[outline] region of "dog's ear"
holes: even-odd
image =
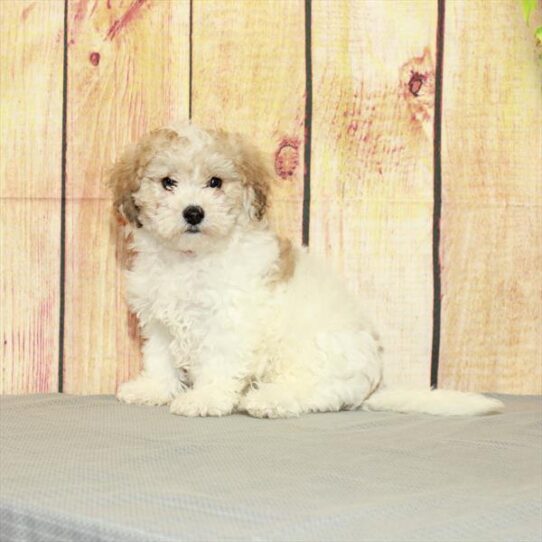
[[[138,154],[138,145],[133,145],[127,148],[111,169],[109,176],[108,183],[113,192],[114,202],[114,208],[121,220],[128,222],[137,227],[142,227],[138,217],[138,209],[133,198],[133,193],[139,189],[140,181],[138,174],[139,165]]]
[[[251,219],[259,221],[263,219],[268,209],[271,176],[270,167],[266,162],[260,151],[253,146],[245,142],[241,148],[242,162],[239,166],[245,177],[247,188],[249,193],[250,209],[250,215]]]
[[[122,220],[128,222],[137,227],[143,226],[138,218],[139,210],[132,195],[139,190],[144,171],[150,160],[161,147],[175,139],[180,138],[174,130],[164,128],[152,131],[141,139],[138,144],[129,146],[110,170],[108,183],[113,192],[114,202],[114,208]]]
[[[272,177],[270,162],[266,160],[259,150],[239,134],[221,131],[212,132],[221,146],[225,147],[225,152],[233,158],[236,168],[242,176],[242,181],[245,187],[246,193],[246,206],[251,220],[261,221],[265,215],[269,205],[269,201],[270,185]]]

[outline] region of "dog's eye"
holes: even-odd
[[[221,187],[223,183],[222,179],[221,179],[217,177],[212,177],[209,181],[207,185],[208,187],[213,188],[217,188],[217,189]]]
[[[177,181],[174,180],[168,177],[166,177],[161,180],[162,185],[165,190],[172,191],[175,186],[177,185]]]

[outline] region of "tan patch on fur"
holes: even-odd
[[[279,253],[278,259],[269,276],[269,284],[274,285],[290,280],[294,273],[296,262],[296,258],[295,251],[290,240],[278,237]]]
[[[114,165],[111,170],[108,183],[113,192],[115,210],[119,213],[119,218],[139,226],[138,216],[139,210],[133,200],[132,195],[139,189],[144,170],[154,155],[161,149],[170,145],[173,140],[182,141],[175,131],[170,129],[159,129],[151,132],[142,138],[138,144],[128,147],[121,157]]]
[[[240,134],[230,133],[220,130],[210,132],[216,139],[216,143],[220,150],[226,155],[232,157],[236,167],[243,177],[243,183],[252,189],[254,194],[253,206],[253,218],[260,221],[265,215],[269,205],[270,182],[272,178],[271,165],[264,158],[258,149],[243,138]]]

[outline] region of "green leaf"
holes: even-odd
[[[520,0],[522,4],[525,19],[528,25],[530,16],[533,10],[536,8],[537,0]]]
[[[535,31],[535,36],[540,43],[542,43],[542,26],[539,26]]]

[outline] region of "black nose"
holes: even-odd
[[[187,223],[191,225],[196,225],[202,222],[204,215],[204,210],[199,206],[189,205],[191,206],[186,207],[183,212],[183,216]]]

